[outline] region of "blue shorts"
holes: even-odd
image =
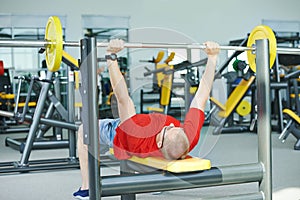
[[[118,119],[100,119],[99,122],[99,129],[100,143],[100,147],[102,143],[102,145],[106,145],[110,147],[113,147],[113,140],[116,134],[116,132],[115,130],[118,126],[120,122],[120,121],[119,117]]]

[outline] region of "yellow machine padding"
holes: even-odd
[[[213,97],[210,97],[210,101],[211,101],[218,107],[219,107],[220,110],[226,110],[226,108],[223,104]]]
[[[175,173],[179,173],[188,172],[198,171],[207,170],[211,168],[211,164],[210,160],[198,158],[196,157],[189,157],[185,159],[179,160],[167,160],[162,158],[154,157],[141,158],[139,157],[134,156],[129,159],[129,160],[137,163],[155,168]]]
[[[162,82],[161,88],[160,103],[162,106],[166,106],[169,105],[171,96],[172,85],[173,81],[173,74],[168,74],[170,75],[165,75],[165,76]],[[173,68],[173,66],[170,67]]]
[[[290,94],[290,98],[294,98],[293,99],[297,96],[294,94]],[[298,97],[300,97],[300,94],[298,94]]]
[[[160,97],[160,108],[148,107],[147,108],[148,111],[153,112],[165,112],[165,108],[169,105],[171,96],[171,93],[173,81],[173,74],[165,74],[162,72],[158,73],[157,74],[157,78],[159,85],[160,88],[161,86]],[[174,68],[174,66],[173,65],[161,64],[157,64],[157,69],[164,68],[166,68],[166,70],[170,70]]]
[[[283,112],[284,113],[288,115],[293,119],[299,124],[300,124],[300,118],[296,113],[289,109],[284,109]]]
[[[77,108],[80,107],[81,109],[82,105],[82,102],[75,102],[74,106]]]
[[[5,99],[14,99],[14,96],[16,95],[12,94],[0,93],[0,98]]]
[[[15,95],[13,94],[0,93],[0,98],[2,99],[9,100],[14,99]],[[36,106],[36,102],[29,102],[28,105],[30,107],[34,107]],[[25,105],[25,103],[24,102],[20,102],[18,105],[18,107],[24,107]],[[12,105],[15,106],[15,103]]]
[[[156,65],[158,63],[163,59],[164,55],[164,51],[159,51],[156,58],[153,60]]]
[[[175,52],[171,52],[171,53],[168,57],[164,62],[167,64],[169,64],[169,62],[170,62],[174,59],[175,55]]]
[[[161,87],[162,82],[166,75],[162,72],[158,72],[157,74],[156,72],[156,77],[158,86]],[[174,68],[174,66],[173,65],[169,65],[164,63],[162,64],[158,64],[156,65],[156,69],[166,68],[166,70],[170,70]]]
[[[36,102],[28,102],[28,107],[35,107],[36,106]],[[25,102],[20,102],[22,103],[18,103],[18,107],[24,107],[25,106]],[[12,105],[15,106],[15,104]]]
[[[198,86],[196,87],[190,87],[190,91],[189,89],[190,93],[191,94],[195,94],[198,88]]]
[[[71,63],[78,68],[79,68],[78,60],[73,57],[69,54],[67,52],[63,51],[62,54],[63,57]]]
[[[74,71],[74,75],[75,85],[75,90],[78,90],[80,86],[80,82],[79,73],[78,71]]]
[[[188,156],[184,159],[180,160],[167,160],[163,158],[155,157],[151,157],[141,158],[136,156],[132,156],[129,160],[136,163],[151,167],[158,169],[167,171],[175,173],[179,173],[190,172],[208,170],[211,168],[211,161],[209,160],[196,157]],[[110,154],[114,154],[113,148],[110,148]]]
[[[218,114],[219,116],[224,118],[229,116],[240,101],[243,97],[255,79],[255,76],[251,76],[248,80],[242,79],[241,81],[232,92],[228,98],[225,104],[226,105],[221,104],[220,102],[213,98],[211,98],[212,102],[216,104],[221,110],[220,111]]]
[[[152,107],[147,107],[147,110],[151,112],[162,112],[160,113],[164,112],[164,108]]]

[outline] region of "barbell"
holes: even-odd
[[[61,63],[63,54],[63,46],[79,47],[81,43],[77,42],[69,42],[63,41],[62,28],[60,20],[57,16],[50,16],[47,22],[45,33],[45,41],[11,40],[0,40],[0,47],[32,47],[45,48],[46,60],[48,70],[52,72],[59,71]],[[285,53],[300,54],[300,48],[277,48],[276,38],[271,28],[267,26],[263,25],[259,25],[254,28],[251,32],[248,38],[247,47],[237,46],[220,46],[221,50],[247,51],[247,56],[249,65],[253,72],[256,72],[255,53],[255,41],[261,39],[268,39],[269,41],[270,64],[270,68],[272,67],[275,61],[277,53]],[[178,43],[180,44],[148,43],[125,43],[123,48],[172,48],[195,49],[204,49],[207,47],[205,45],[197,44],[186,44]],[[97,47],[107,47],[109,43],[101,42],[97,42]]]

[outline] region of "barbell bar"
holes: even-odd
[[[153,43],[124,43],[124,48],[172,48],[193,49],[206,49],[205,45],[193,44],[179,44]],[[0,47],[11,47],[22,48],[22,47],[29,48],[43,48],[47,46],[48,45],[52,45],[57,43],[53,42],[50,42],[42,40],[39,41],[35,40],[1,40],[0,38]],[[221,51],[222,50],[226,50],[245,51],[255,51],[255,47],[230,46],[220,46]],[[277,53],[286,54],[300,54],[300,48],[278,47],[277,48]],[[71,41],[65,41],[64,43],[63,41],[63,46],[76,47],[80,47],[80,43],[79,42]],[[98,42],[96,47],[107,47],[109,43]]]
[[[206,49],[205,45],[193,44],[179,44],[153,43],[124,43],[124,48],[172,48],[193,49]],[[38,41],[39,40],[4,40],[0,39],[0,47],[10,47],[23,48],[21,47],[30,48],[43,48],[47,46],[48,45],[52,45],[57,43],[53,42],[50,42],[42,40]],[[255,47],[230,46],[220,46],[221,51],[222,50],[226,50],[245,51],[255,51]],[[300,48],[278,47],[277,48],[277,53],[286,54],[300,54]],[[75,41],[65,41],[64,43],[63,41],[63,46],[76,47],[80,47],[80,43]],[[109,43],[98,42],[96,47],[107,47]]]
[[[296,55],[300,54],[300,50],[299,46],[298,48],[291,48],[277,47],[277,53],[284,54],[296,54]]]
[[[156,43],[124,43],[124,48],[173,48],[194,49],[205,49],[205,45],[193,44],[176,44]],[[52,45],[57,43],[53,42],[49,42],[41,40],[40,41],[34,40],[1,40],[0,38],[0,47],[13,47],[20,48],[24,47],[29,48],[43,48],[47,46],[48,45]],[[300,48],[278,47],[277,48],[277,53],[286,54],[300,54]],[[222,50],[226,50],[245,51],[255,51],[255,47],[251,47],[231,46],[220,46],[221,51]],[[78,42],[66,41],[68,42],[63,42],[64,47],[65,46],[74,47],[80,47],[80,43]],[[98,42],[96,47],[107,47],[109,43]]]
[[[0,47],[22,47],[41,48],[45,48],[47,66],[48,70],[54,72],[59,70],[62,58],[63,50],[63,46],[80,47],[80,42],[73,42],[63,41],[62,31],[62,27],[59,18],[56,16],[51,16],[48,20],[46,27],[45,36],[45,41],[23,40],[0,40]],[[259,39],[269,39],[270,67],[272,67],[275,61],[276,55],[278,53],[296,54],[300,54],[300,48],[277,48],[276,38],[271,28],[263,25],[259,25],[252,30],[249,36],[248,40],[247,47],[237,46],[220,46],[220,50],[225,50],[246,51],[250,68],[255,72],[256,71],[255,56],[255,41]],[[205,45],[197,44],[186,44],[178,43],[180,44],[154,43],[124,43],[124,48],[172,48],[195,49],[204,49],[207,47]],[[97,47],[107,47],[109,43],[101,42],[97,42]]]
[[[172,48],[193,49],[205,49],[206,47],[205,45],[195,44],[174,43],[170,44],[164,43],[124,43],[124,48]],[[41,48],[46,47],[49,45],[53,45],[57,44],[55,42],[30,40],[0,40],[0,47],[20,47],[37,48]],[[229,50],[242,51],[255,50],[255,47],[251,47],[229,46],[220,46],[221,51],[222,50]],[[80,47],[80,43],[78,42],[74,42],[65,41],[62,46]],[[110,44],[108,43],[98,42],[96,47],[106,47]]]

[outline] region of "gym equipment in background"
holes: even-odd
[[[293,71],[284,76],[284,79],[288,81],[289,84],[288,91],[287,95],[289,103],[288,102],[289,107],[282,110],[286,117],[287,121],[284,128],[279,137],[279,139],[283,141],[281,142],[285,142],[285,141],[290,134],[292,134],[296,139],[297,140],[294,146],[295,151],[296,150],[300,150],[300,102],[299,97],[300,99],[299,90],[299,83],[300,67],[294,67],[297,69]]]
[[[157,73],[153,73],[153,90],[148,92],[144,92],[142,88],[140,95],[140,105],[141,113],[151,112],[158,112],[167,114],[169,110],[170,107],[171,97],[173,78],[173,71],[171,71],[174,67],[168,63],[173,60],[175,54],[173,51],[164,62],[165,63],[159,63],[162,59],[164,54],[163,50],[158,53],[156,60],[155,58],[150,62],[154,62]],[[148,106],[146,112],[144,110],[144,104],[151,103],[155,103],[158,102],[160,107],[156,107]],[[146,76],[151,75],[153,71],[152,71],[147,68]],[[157,94],[159,95],[159,99],[152,97]],[[166,73],[167,70],[170,73]]]

